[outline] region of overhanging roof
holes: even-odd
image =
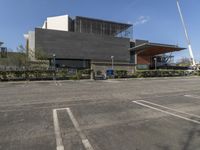
[[[151,43],[147,42],[149,43],[145,43],[137,46],[130,49],[130,51],[134,51],[138,54],[152,56],[166,53],[178,51],[184,50],[185,48],[180,47],[176,45],[161,44],[157,43]]]

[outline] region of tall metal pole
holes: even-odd
[[[53,67],[54,71],[54,75],[53,80],[56,80],[56,56],[57,55],[53,54],[53,65],[54,69]]]
[[[195,66],[196,66],[196,63],[195,62],[193,53],[191,44],[188,34],[185,22],[184,21],[184,20],[181,9],[179,4],[179,0],[175,0],[177,1],[177,5],[180,16],[184,30],[186,38],[188,45],[188,47],[191,59],[192,59],[192,65]]]
[[[57,55],[53,54],[53,62],[54,70],[56,70],[56,56]]]
[[[112,71],[114,68],[114,56],[111,56],[112,66]]]
[[[154,58],[155,64],[155,70],[157,70],[157,58],[156,57]]]

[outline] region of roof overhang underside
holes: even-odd
[[[182,48],[175,45],[170,45],[160,44],[148,43],[144,43],[146,44],[142,44],[137,46],[130,49],[130,51],[135,51],[137,54],[149,56],[154,56],[156,55],[168,53],[178,51],[184,50],[186,48]]]

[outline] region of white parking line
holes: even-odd
[[[194,95],[185,95],[183,96],[193,98],[200,99],[200,96]]]
[[[64,150],[63,142],[62,139],[60,131],[59,123],[57,114],[57,110],[55,108],[53,111],[53,118],[54,124],[54,128],[56,139],[57,150]]]
[[[59,81],[57,81],[58,85],[61,86],[62,86],[62,83]]]
[[[57,113],[57,111],[66,110],[75,128],[79,135],[86,150],[94,150],[94,149],[87,138],[82,131],[78,123],[78,122],[74,116],[70,108],[57,108],[59,109],[54,109],[53,112],[54,125],[56,138],[57,150],[64,150],[64,148],[61,135],[60,131],[58,118]]]
[[[120,83],[120,81],[114,80],[101,80],[102,82],[109,83]]]
[[[54,81],[55,85],[58,86],[62,86],[61,82],[57,81]]]
[[[190,122],[197,123],[195,124],[200,124],[200,122],[196,120],[191,119],[186,117],[181,116],[167,111],[164,111],[164,110],[153,107],[146,104],[144,104],[138,101],[131,101],[139,105],[149,108],[154,110],[159,111],[166,114],[179,118],[186,120]]]
[[[28,87],[29,83],[29,81],[25,81],[23,87]]]
[[[94,149],[91,145],[89,141],[86,137],[81,130],[79,125],[73,114],[74,113],[72,113],[70,108],[66,108],[67,111],[74,126],[77,132],[78,132],[84,146],[86,150],[94,150]]]
[[[200,116],[193,114],[181,111],[174,109],[161,105],[147,101],[143,100],[137,100],[140,102],[148,103],[149,104],[160,107],[170,110],[172,110],[172,111],[184,114],[198,118],[200,118]]]

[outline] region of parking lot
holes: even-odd
[[[51,81],[29,82],[10,82],[0,83],[0,149],[5,150],[200,150],[200,77],[186,77],[184,78],[133,79],[127,80],[112,80],[92,81],[88,80],[82,81]]]

